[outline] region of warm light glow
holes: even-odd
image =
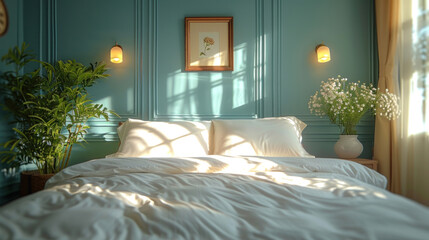
[[[247,155],[252,155],[256,156],[257,154],[255,150],[255,149],[250,142],[240,136],[238,136],[233,134],[229,134],[225,136],[226,140],[230,144],[219,150],[223,152],[228,152],[228,150],[232,150],[230,151],[235,152],[247,153]]]
[[[319,62],[321,63],[328,62],[331,60],[330,55],[330,49],[326,46],[322,44],[321,44],[317,46],[316,49],[318,61]]]
[[[401,88],[403,98],[401,99],[403,106],[403,122],[406,126],[404,127],[407,137],[412,136],[420,136],[424,139],[429,139],[429,106],[428,102],[429,78],[427,74],[429,67],[427,63],[428,54],[426,45],[427,39],[426,34],[429,30],[428,24],[423,24],[427,10],[419,1],[414,1],[403,3],[404,7],[403,13],[402,34],[402,40],[403,44],[401,45],[402,57],[400,66],[401,70]],[[405,141],[416,142],[416,140],[407,140]]]
[[[191,62],[190,66],[224,66],[228,65],[227,57],[226,59],[227,53],[228,52],[224,51],[215,54],[211,56],[206,57],[202,57],[195,61]]]
[[[77,188],[74,186],[73,188],[70,184],[58,185],[49,189],[56,191],[66,191],[69,195],[86,194],[90,194],[103,197],[105,198],[116,199],[130,206],[139,207],[143,207],[141,206],[147,205],[154,206],[154,200],[150,197],[136,192],[120,191],[112,191],[111,189],[107,189],[94,184],[88,183],[84,183],[86,184],[81,185]]]
[[[135,149],[135,151],[143,156],[147,155],[154,156],[173,156],[177,155],[184,156],[193,151],[195,155],[200,155],[205,153],[206,149],[204,139],[208,139],[208,129],[201,123],[195,122],[184,125],[171,124],[167,122],[160,122],[156,123],[148,123],[141,127],[129,132],[127,136],[131,139],[138,139],[142,140],[141,136],[144,136],[144,144],[138,144],[134,146],[132,141],[129,146]],[[196,129],[195,131],[191,131],[187,126],[192,129]],[[161,132],[157,129],[162,129],[162,132]],[[198,148],[194,147],[198,145]]]
[[[112,47],[110,52],[111,62],[116,63],[121,63],[123,60],[123,51],[121,46],[117,44],[116,45]]]
[[[149,175],[172,176],[176,179],[177,183],[192,184],[185,179],[180,177],[183,173],[200,173],[196,175],[202,182],[206,176],[212,179],[219,179],[221,184],[223,177],[219,174],[225,174],[225,179],[233,179],[228,176],[234,174],[241,175],[237,178],[252,180],[249,186],[253,187],[262,186],[258,183],[273,183],[285,186],[291,194],[298,193],[300,198],[308,194],[317,193],[322,198],[328,199],[340,197],[345,198],[349,197],[358,198],[387,198],[386,193],[377,188],[361,186],[354,180],[349,181],[337,178],[335,173],[320,172],[316,169],[312,170],[306,167],[308,163],[303,162],[302,166],[289,165],[285,158],[277,158],[226,156],[214,155],[210,157],[180,158],[176,161],[172,159],[150,159],[154,165],[148,168],[139,168],[137,163],[134,170],[119,167],[116,178],[126,181],[130,176],[124,179],[122,174],[138,173],[144,173]],[[165,188],[168,182],[156,181],[147,181],[147,184],[154,184],[140,188],[130,185],[133,190],[121,189],[112,186],[113,182],[106,185],[104,182],[100,185],[85,182],[79,183],[76,179],[72,182],[50,187],[46,191],[58,191],[66,193],[68,196],[89,194],[109,199],[110,204],[116,204],[114,199],[118,200],[127,205],[138,208],[147,207],[161,207],[166,206],[199,208],[199,204],[193,205],[192,201],[186,203],[181,201],[166,199],[155,191],[146,191],[147,187],[160,188]],[[141,174],[136,179],[136,185],[140,181],[153,178],[143,178]],[[226,187],[232,188],[236,185],[228,180]],[[218,173],[212,175],[203,173]],[[296,189],[302,189],[299,193]]]

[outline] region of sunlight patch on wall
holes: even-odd
[[[233,100],[233,108],[237,108],[246,104],[246,89],[245,80],[244,76],[239,76],[236,78],[234,78],[233,83],[233,89],[234,93]]]
[[[234,61],[235,71],[244,71],[246,70],[247,60],[247,43],[243,43],[234,47]]]
[[[202,66],[206,65],[215,66],[223,66],[227,65],[226,59],[228,59],[224,56],[226,56],[226,52],[221,52],[216,54],[215,54],[212,56],[205,58],[203,58],[200,60],[195,61],[190,64],[192,66]]]
[[[167,114],[191,114],[214,115],[221,115],[231,109],[239,108],[244,106],[254,99],[254,81],[248,77],[247,56],[248,49],[247,43],[241,43],[234,47],[234,65],[235,70],[232,72],[201,71],[203,72],[184,72],[180,69],[174,71],[169,74],[166,81],[165,90],[166,99],[162,99],[165,104]],[[158,91],[163,91],[162,85],[159,85]],[[224,104],[229,102],[229,106]]]
[[[267,45],[266,41],[267,37],[266,34],[262,34],[264,35],[260,35],[257,41],[257,44],[259,48],[256,54],[260,56],[256,58],[255,57],[253,73],[254,71],[254,79],[264,79],[266,74],[264,70],[265,69],[267,69],[266,63],[265,59],[267,59],[266,53]],[[260,93],[261,94],[255,94],[255,100],[258,101],[263,100],[264,94]],[[256,90],[257,91],[261,91],[263,86],[259,85]]]
[[[246,61],[247,55],[246,50],[247,44],[243,43],[238,45],[234,49],[235,65],[235,69],[233,83],[233,108],[237,108],[246,104],[249,102],[248,95],[248,90],[246,87]]]
[[[111,108],[112,104],[112,98],[109,96],[105,97],[104,97],[97,100],[95,100],[91,103],[98,104],[102,104],[104,107]]]
[[[199,80],[197,73],[182,73],[180,69],[170,74],[167,80],[166,90],[167,102],[167,110],[170,114],[172,112],[189,113],[193,113],[197,111],[196,106],[196,89],[198,88]]]
[[[198,77],[194,75],[196,74],[194,73],[182,74],[180,70],[176,70],[176,71],[169,75],[168,79],[167,80],[167,95],[168,99],[175,98],[186,92],[188,92],[194,89],[198,86]]]
[[[134,108],[134,93],[133,89],[129,88],[127,90],[127,113],[132,113]]]
[[[212,110],[212,114],[216,115],[220,115],[222,111],[221,111],[223,95],[222,75],[222,73],[212,73],[210,77],[212,87],[211,88],[211,92],[212,100],[211,98]]]

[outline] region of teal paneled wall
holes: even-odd
[[[104,104],[121,115],[121,119],[113,118],[111,122],[92,120],[86,148],[75,147],[71,162],[76,163],[113,153],[116,149],[117,139],[115,131],[118,122],[130,117],[154,120],[233,118],[251,118],[275,116],[296,115],[309,125],[305,130],[303,143],[310,153],[324,157],[334,156],[333,146],[338,137],[338,129],[326,120],[310,115],[307,105],[308,99],[318,88],[322,80],[340,74],[356,81],[373,82],[375,78],[375,37],[373,33],[373,0],[217,0],[125,0],[121,1],[109,0],[23,0],[21,8],[16,1],[8,1],[17,12],[22,11],[25,17],[21,17],[22,27],[14,26],[11,31],[22,31],[25,41],[29,42],[40,58],[47,61],[73,59],[85,63],[104,61],[108,65],[110,77],[102,80],[89,91],[95,102]],[[184,72],[184,18],[191,16],[234,16],[234,72]],[[369,117],[359,125],[360,140],[366,145],[363,157],[370,157],[373,143],[373,120]],[[314,48],[322,42],[330,47],[333,61],[323,64],[317,63]],[[109,51],[116,41],[124,48],[124,61],[121,65],[109,63]],[[21,41],[0,39],[1,52]]]
[[[9,47],[22,44],[23,38],[23,32],[22,9],[22,0],[6,0],[5,2],[7,9],[9,17],[9,28],[7,34],[0,38],[0,57],[7,53]],[[6,172],[8,170],[8,166],[4,163],[0,163],[0,205],[8,199],[16,197],[17,185],[20,179],[16,176],[10,175]],[[12,133],[11,128],[9,124],[10,119],[5,111],[0,107],[0,143],[7,141],[8,137]],[[12,70],[9,66],[7,66],[2,62],[0,62],[0,72]]]
[[[318,90],[321,81],[339,75],[350,78],[348,80],[374,83],[376,76],[375,54],[374,49],[375,43],[373,11],[373,1],[360,1],[350,0],[338,1],[334,0],[318,1],[281,1],[281,43],[281,78],[278,89],[280,89],[280,114],[297,116],[309,125],[305,131],[303,143],[309,152],[319,156],[329,156],[336,157],[332,147],[338,138],[339,129],[328,121],[310,114],[307,105],[309,97]],[[374,125],[373,118],[369,116],[362,121],[358,128],[359,138],[364,145],[364,152],[361,157],[371,158],[372,154]],[[323,64],[318,63],[315,56],[315,47],[322,42],[329,47],[331,52],[331,61]]]
[[[8,12],[9,20],[9,26],[8,30],[4,36],[0,37],[0,56],[5,55],[10,47],[21,44],[23,40],[23,30],[22,7],[22,0],[5,0],[5,4]],[[0,62],[0,71],[5,72],[3,71],[12,70],[12,68],[8,67],[2,62]]]
[[[74,59],[85,64],[92,62],[102,62],[106,63],[109,70],[110,78],[101,80],[97,86],[90,90],[94,100],[116,110],[120,116],[139,117],[138,109],[141,104],[136,101],[140,94],[136,91],[142,79],[138,79],[139,71],[139,47],[141,44],[139,37],[141,31],[141,27],[138,20],[140,14],[138,1],[130,0],[122,1],[118,5],[118,1],[112,0],[95,1],[79,0],[72,1],[56,1],[56,47],[57,59]],[[114,64],[109,61],[110,49],[117,41],[124,49],[124,62],[120,64]]]
[[[190,0],[192,1],[160,1],[157,10],[158,14],[157,33],[157,75],[154,81],[154,103],[153,118],[158,119],[186,118],[193,119],[197,118],[210,119],[216,117],[241,118],[257,117],[254,70],[256,35],[256,1],[242,0],[220,0],[215,3],[208,1]],[[197,17],[200,16],[234,16],[234,72],[184,72],[185,61],[184,56],[184,47],[185,43],[184,34],[184,17]]]

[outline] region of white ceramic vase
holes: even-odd
[[[358,135],[340,135],[339,139],[336,143],[334,147],[335,152],[339,158],[348,159],[356,158],[361,154],[363,150],[363,146],[359,140],[357,139]]]

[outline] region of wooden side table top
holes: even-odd
[[[376,171],[377,171],[377,169],[378,161],[369,159],[357,158],[353,158],[355,159],[344,159],[346,160],[353,161],[363,165]]]

